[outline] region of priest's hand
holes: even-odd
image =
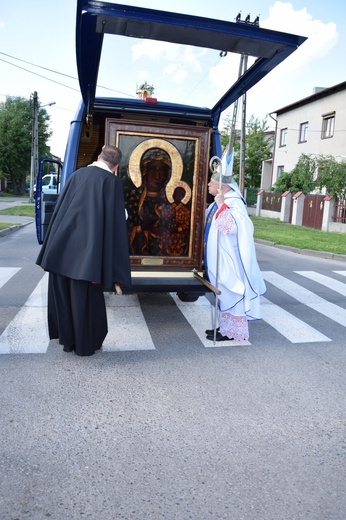
[[[115,293],[118,295],[122,295],[123,293],[121,288],[120,285],[115,283],[114,287],[115,289]]]
[[[216,194],[215,199],[214,199],[219,208],[223,205],[224,201],[224,196],[221,190],[222,189],[218,189]]]

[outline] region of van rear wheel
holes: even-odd
[[[199,297],[200,296],[192,293],[180,292],[178,292],[177,295],[180,300],[184,302],[194,302],[198,300]]]

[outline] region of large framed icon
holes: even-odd
[[[122,152],[122,159],[118,172],[119,177],[123,184],[126,208],[128,213],[128,229],[131,259],[132,265],[144,270],[157,270],[166,266],[179,270],[201,269],[202,263],[204,221],[206,201],[209,157],[210,128],[153,123],[140,123],[128,120],[106,119],[105,142],[119,147]]]

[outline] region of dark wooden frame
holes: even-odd
[[[165,271],[167,267],[177,270],[190,270],[194,268],[201,269],[202,263],[204,224],[207,191],[209,156],[210,129],[205,127],[194,127],[162,123],[153,123],[114,119],[106,119],[105,136],[105,142],[120,148],[123,155],[118,174],[124,186],[125,202],[130,189],[135,190],[133,170],[139,170],[140,155],[144,156],[143,151],[157,146],[167,152],[170,156],[175,173],[172,165],[172,186],[181,185],[186,187],[186,197],[189,192],[190,196],[185,205],[190,208],[190,224],[187,254],[182,256],[173,256],[169,255],[155,256],[135,254],[131,254],[131,265],[136,266],[141,270],[160,270]],[[141,180],[137,181],[137,189]]]

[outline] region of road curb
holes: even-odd
[[[298,254],[309,256],[314,256],[319,258],[323,258],[331,260],[346,262],[346,255],[344,255],[333,253],[308,249],[301,249],[291,246],[280,244],[262,239],[255,239],[255,243],[256,243],[288,251]]]
[[[11,225],[7,228],[0,230],[0,237],[3,237],[8,235],[14,232],[23,227],[33,223],[34,222],[26,222],[28,223],[15,224]]]

